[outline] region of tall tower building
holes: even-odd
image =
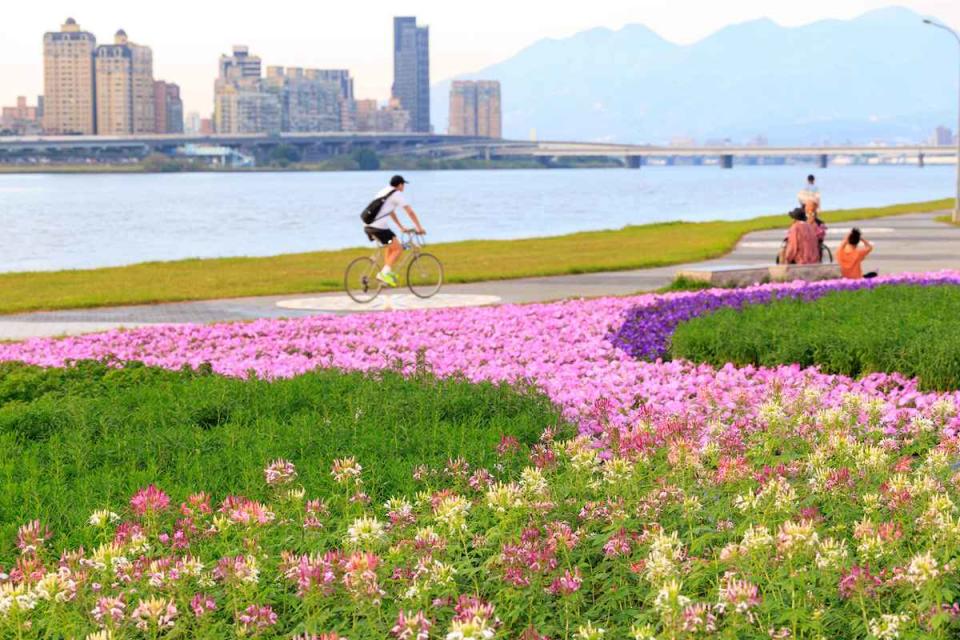
[[[152,69],[152,53],[151,48],[130,43],[123,29],[116,32],[114,44],[97,46],[95,58],[97,111],[97,132],[103,135],[124,135],[156,132],[156,127],[153,74]]]
[[[477,86],[475,82],[469,81],[453,81],[450,90],[449,123],[448,132],[451,135],[477,136]]]
[[[477,88],[477,136],[501,139],[502,133],[501,87],[499,81],[487,81],[481,80],[476,82]]]
[[[394,80],[392,92],[393,97],[398,100],[401,108],[410,114],[412,130],[418,132],[431,132],[430,115],[429,28],[417,26],[416,17],[394,17]]]
[[[93,34],[82,30],[73,18],[68,18],[59,32],[49,32],[44,35],[44,129],[51,134],[78,134],[93,135],[96,131],[94,56],[97,41]]]
[[[178,84],[161,81],[154,81],[154,93],[155,133],[175,134],[184,132],[184,120],[183,107]]]
[[[477,136],[495,138],[502,138],[501,94],[499,81],[454,81],[451,86],[450,95],[449,124],[448,133],[452,135]]]

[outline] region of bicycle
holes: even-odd
[[[831,249],[822,241],[819,242],[820,262],[822,264],[828,264],[833,263],[833,255]],[[781,245],[781,248],[775,259],[775,264],[781,264],[781,258],[788,244],[788,240],[784,239]]]
[[[411,293],[420,298],[427,299],[436,294],[442,286],[444,273],[441,261],[433,255],[422,250],[427,246],[422,235],[405,231],[402,235],[402,245],[405,250],[394,269],[398,274],[403,272],[406,266],[406,284]],[[376,250],[370,257],[361,257],[354,260],[347,267],[344,277],[345,292],[357,303],[366,304],[374,300],[385,286],[376,277],[383,265],[385,245],[378,243]]]

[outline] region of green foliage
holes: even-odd
[[[143,162],[142,165],[144,172],[173,173],[199,169],[200,167],[190,160],[185,158],[175,158],[159,154],[149,155]]]
[[[331,492],[330,462],[337,457],[356,456],[365,464],[366,491],[376,503],[397,492],[413,493],[412,471],[417,464],[443,465],[447,459],[461,456],[473,464],[490,465],[496,461],[495,447],[505,433],[525,443],[534,442],[545,427],[559,423],[559,413],[544,397],[503,386],[437,379],[424,373],[408,379],[391,371],[373,376],[324,370],[276,381],[230,379],[201,370],[173,372],[131,364],[120,368],[85,361],[72,368],[47,370],[15,364],[0,365],[0,524],[0,560],[9,559],[17,525],[39,516],[57,531],[83,532],[86,519],[96,509],[124,503],[138,488],[154,482],[180,500],[199,487],[219,495],[242,494],[257,500],[265,490],[261,469],[266,461],[282,457],[298,460],[303,485],[312,496]],[[57,539],[57,543],[85,541]]]
[[[269,156],[270,163],[276,166],[282,167],[286,167],[301,160],[301,155],[298,149],[291,145],[281,144],[272,149]]]
[[[367,148],[356,149],[352,154],[352,158],[356,162],[359,169],[363,171],[375,171],[380,169],[380,160],[377,154],[373,149]]]
[[[677,276],[671,283],[660,289],[659,292],[666,293],[680,291],[700,291],[713,288],[711,284],[707,282],[692,279],[682,276]]]
[[[921,388],[929,390],[954,390],[960,388],[960,338],[956,329],[960,311],[960,289],[947,286],[919,286],[897,285],[855,291],[831,293],[815,301],[791,299],[764,305],[749,305],[742,310],[726,309],[688,321],[677,327],[672,339],[671,353],[673,357],[720,365],[729,362],[740,365],[772,366],[795,363],[803,367],[816,365],[826,372],[857,376],[875,372],[897,372],[919,379]]]

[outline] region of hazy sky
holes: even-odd
[[[790,27],[826,18],[849,18],[892,2],[879,0],[595,0],[589,2],[566,0],[479,0],[472,2],[453,0],[376,0],[354,1],[234,0],[223,2],[201,0],[134,3],[129,1],[42,0],[36,3],[8,1],[9,6],[0,13],[0,105],[12,104],[17,95],[29,95],[31,104],[42,90],[42,34],[55,29],[70,15],[102,42],[109,42],[118,28],[126,29],[132,41],[153,47],[156,77],[181,84],[186,111],[211,112],[213,87],[219,54],[229,52],[232,44],[246,44],[269,65],[348,68],[354,73],[357,97],[387,98],[392,78],[392,16],[413,15],[431,28],[431,70],[432,82],[498,62],[542,37],[563,37],[597,26],[617,28],[630,23],[643,23],[673,42],[690,43],[726,25],[765,16]],[[960,0],[906,0],[896,3],[936,17],[960,29]],[[930,37],[949,37],[932,31]]]

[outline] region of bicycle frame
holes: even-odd
[[[407,232],[404,232],[401,236],[401,245],[403,248],[400,258],[394,268],[395,271],[400,272],[414,258],[420,254],[422,249],[425,247],[425,243],[421,235]],[[384,256],[387,245],[378,244],[378,245],[371,257],[375,265],[382,267],[384,264]]]

